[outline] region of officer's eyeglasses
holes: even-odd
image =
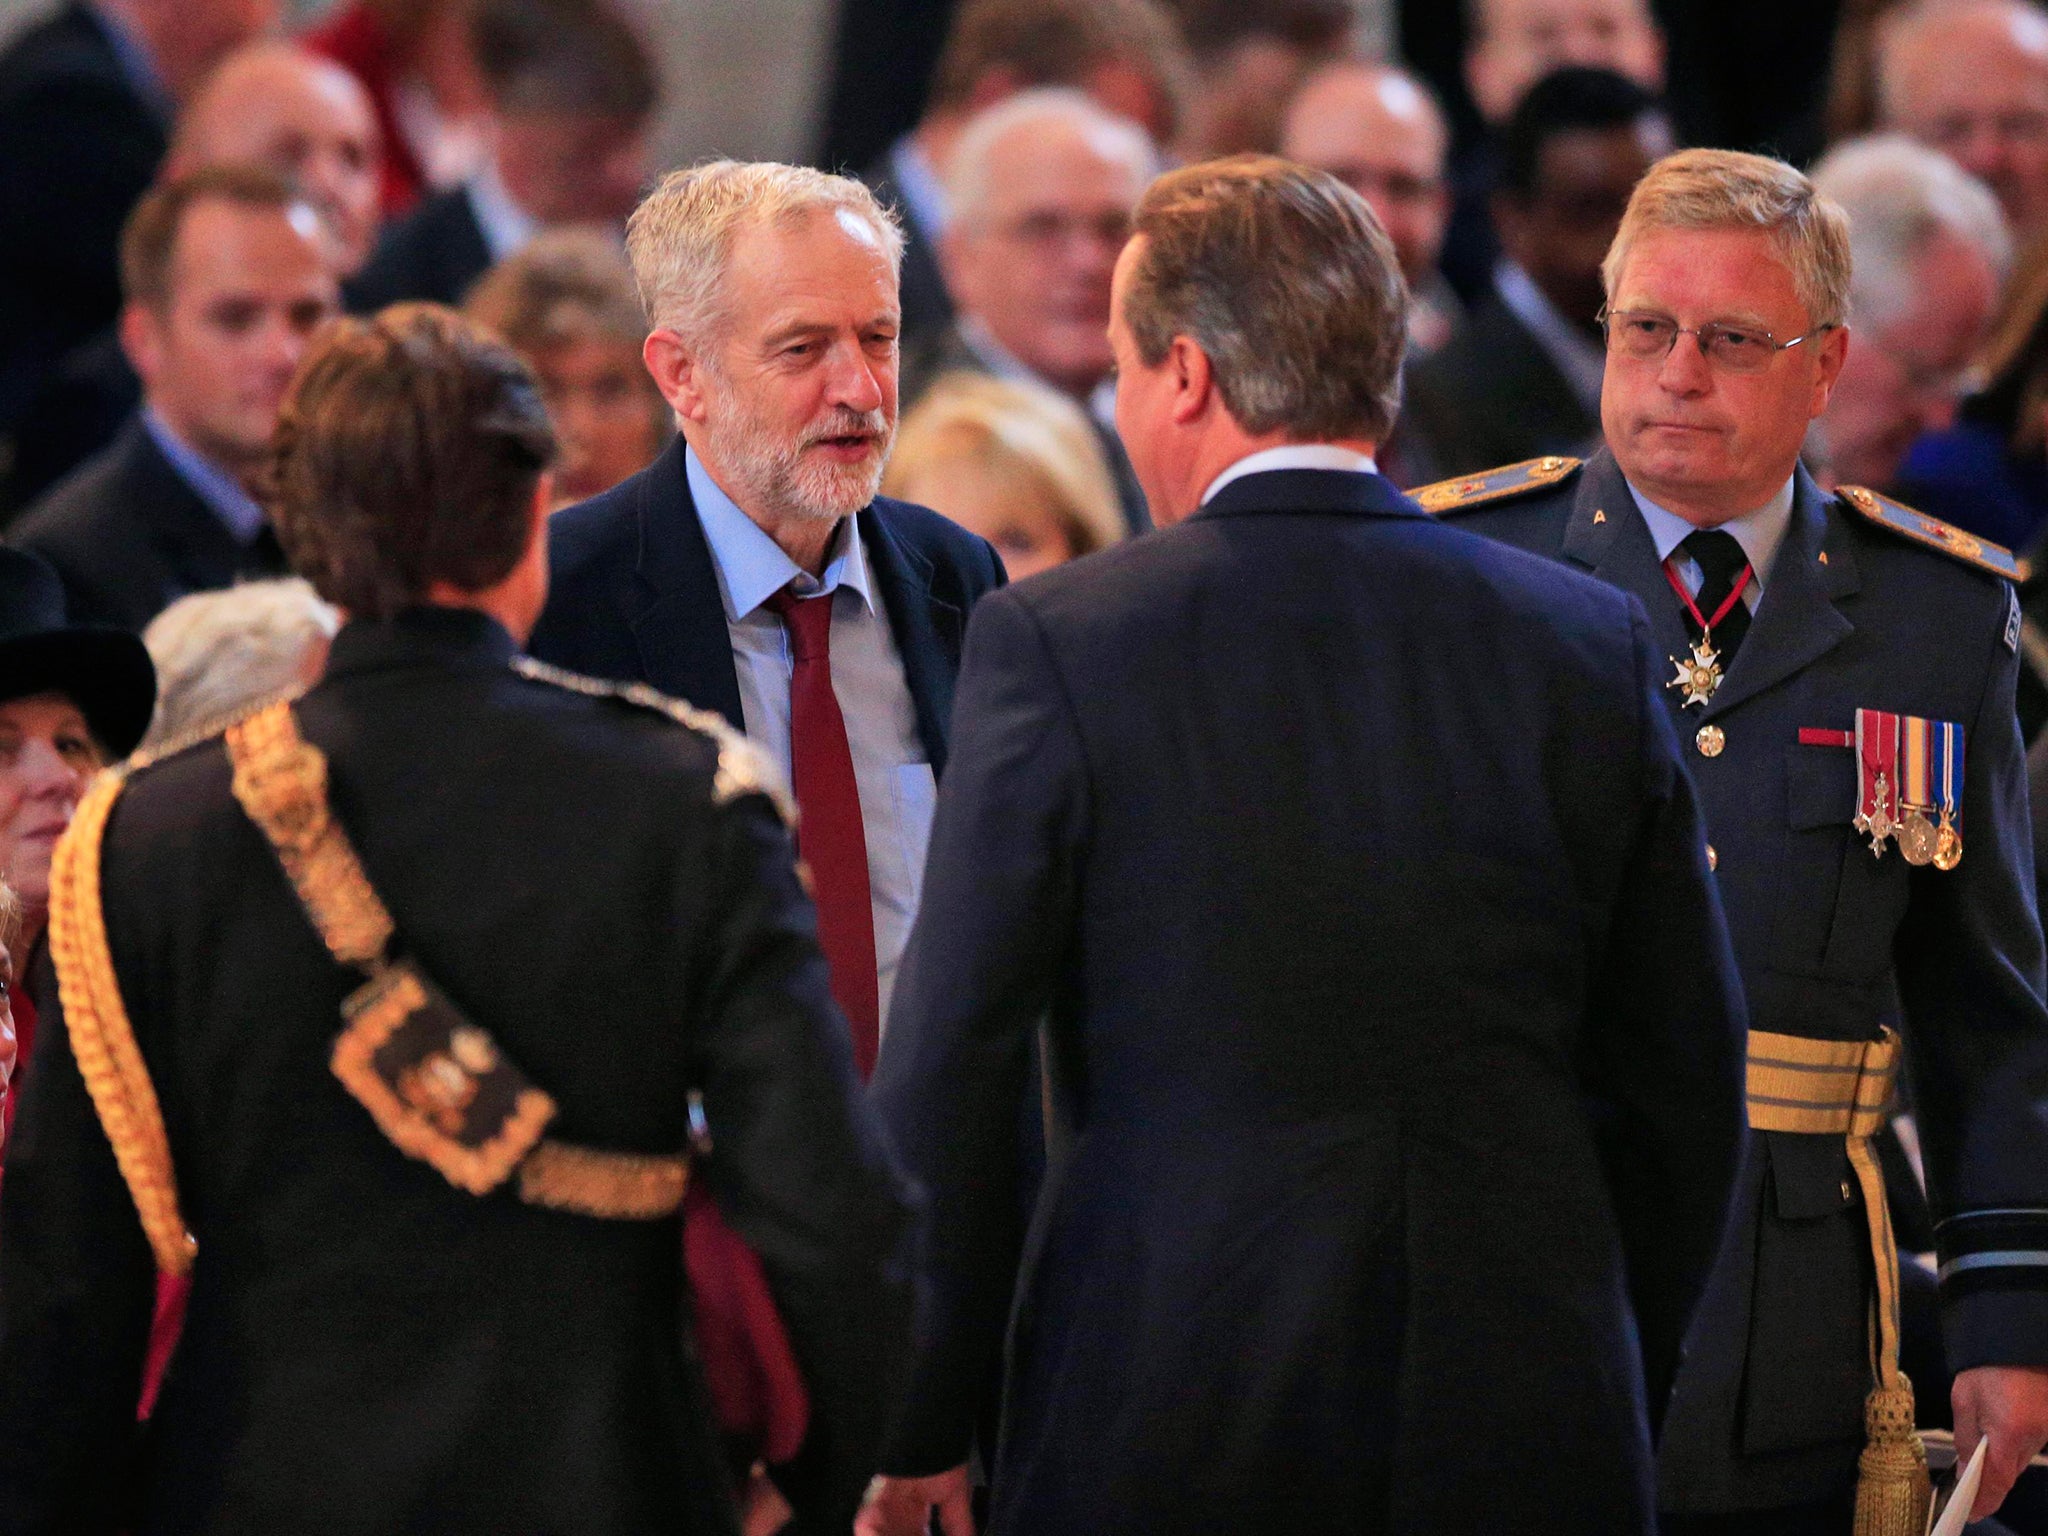
[[[1766,367],[1776,354],[1837,328],[1830,324],[1781,342],[1768,329],[1717,322],[1685,328],[1669,317],[1654,312],[1633,310],[1610,311],[1603,307],[1596,319],[1605,333],[1609,350],[1639,361],[1656,362],[1668,356],[1681,335],[1692,335],[1706,359],[1717,367],[1732,373],[1757,373]]]

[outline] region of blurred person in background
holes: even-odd
[[[1901,135],[1882,135],[1840,144],[1811,173],[1816,188],[1848,213],[1853,261],[1850,301],[1855,330],[1842,371],[1807,450],[1808,463],[1823,486],[1860,485],[1921,503],[1901,485],[1901,470],[1916,439],[1953,426],[1968,371],[1995,315],[2012,262],[2012,241],[1995,196],[1945,156]]]
[[[383,214],[394,218],[407,212],[426,194],[458,185],[477,169],[483,152],[484,91],[469,39],[473,0],[346,0],[326,13],[304,37],[305,46],[335,61],[356,76],[370,96],[380,129],[379,192]]]
[[[1443,114],[1431,91],[1416,76],[1394,66],[1359,59],[1327,64],[1309,76],[1287,107],[1281,130],[1280,154],[1290,160],[1329,172],[1365,198],[1395,248],[1410,295],[1409,340],[1410,361],[1441,348],[1463,308],[1437,266],[1451,210],[1445,172],[1450,139]]]
[[[12,529],[12,541],[45,556],[63,577],[74,617],[140,631],[164,607],[187,592],[227,586],[240,576],[282,574],[283,558],[256,494],[281,400],[313,332],[337,307],[337,285],[326,261],[319,217],[284,178],[259,168],[220,166],[192,173],[156,189],[139,205],[124,234],[122,343],[144,384],[144,405],[110,444],[42,497]]]
[[[14,1027],[10,994],[14,978],[12,952],[19,938],[22,910],[21,903],[4,879],[0,879],[0,1155],[4,1155],[7,1102],[18,1055],[18,1042]]]
[[[1186,164],[1248,151],[1271,152],[1279,145],[1282,115],[1303,80],[1315,67],[1341,54],[1352,39],[1358,12],[1353,0],[1170,0],[1191,50],[1194,84],[1179,135],[1170,142],[1175,160]]]
[[[931,379],[961,369],[1032,380],[1060,391],[1090,411],[1116,475],[1126,523],[1135,532],[1148,526],[1142,495],[1114,432],[1113,358],[1107,339],[1111,276],[1138,200],[1158,169],[1156,151],[1141,126],[1108,112],[1078,91],[1043,87],[1009,99],[976,119],[954,147],[948,183],[954,218],[942,245],[943,264],[960,312],[951,326],[904,359],[904,398],[914,405]]]
[[[338,610],[318,597],[308,581],[293,577],[242,583],[224,590],[192,594],[178,600],[152,620],[142,637],[157,674],[157,705],[143,747],[152,750],[220,725],[259,702],[310,687],[322,673],[329,646],[343,619]]]
[[[1879,32],[1878,101],[1881,121],[1945,153],[1997,194],[2014,235],[2023,247],[2048,230],[2048,13],[2026,0],[1923,0],[1885,21]]]
[[[486,94],[488,159],[463,185],[427,198],[412,213],[386,230],[368,265],[347,288],[350,309],[367,313],[394,302],[418,299],[458,305],[487,269],[515,254],[542,229],[581,222],[621,226],[641,192],[647,169],[647,131],[661,92],[656,66],[642,38],[608,0],[478,0],[471,24],[472,43]]]
[[[1071,399],[1038,383],[956,372],[938,379],[904,418],[882,484],[882,494],[933,508],[994,545],[1012,582],[1103,549],[1125,537],[1126,530],[1110,468],[1093,423]]]
[[[1582,455],[1599,433],[1599,405],[1605,353],[1597,321],[1602,302],[1600,267],[1638,179],[1672,144],[1671,128],[1657,100],[1639,85],[1612,71],[1573,67],[1544,78],[1527,95],[1502,134],[1502,176],[1493,206],[1504,249],[1490,293],[1439,351],[1414,368],[1403,425],[1423,441],[1438,475],[1455,476],[1544,455]]]
[[[157,173],[166,152],[172,118],[221,58],[277,25],[281,0],[69,0],[53,16],[24,30],[0,54],[0,210],[5,210],[7,237],[0,241],[0,483],[26,410],[64,356],[113,321],[122,301],[117,254],[122,223]]]
[[[1655,96],[1664,90],[1666,43],[1647,0],[1465,0],[1466,34],[1463,76],[1488,134],[1460,151],[1452,161],[1454,209],[1442,260],[1447,277],[1469,304],[1479,304],[1489,290],[1501,246],[1494,226],[1492,203],[1501,171],[1500,136],[1535,82],[1564,67],[1602,68],[1620,74]]]
[[[156,687],[148,654],[136,636],[118,630],[73,624],[67,619],[62,585],[45,561],[0,545],[0,883],[11,889],[19,903],[10,947],[12,1016],[16,1055],[13,1079],[17,1091],[33,1060],[39,1009],[54,988],[44,939],[49,904],[51,855],[94,771],[134,750],[150,722]],[[19,1093],[8,1092],[0,1119],[0,1134],[12,1124]]]
[[[1189,64],[1179,28],[1171,12],[1153,0],[967,0],[954,19],[936,67],[923,117],[861,176],[897,215],[905,233],[902,285],[903,334],[907,351],[945,328],[956,312],[938,250],[954,216],[947,184],[954,147],[972,119],[1017,93],[1035,87],[1065,86],[1086,93],[1109,111],[1140,124],[1157,144],[1169,141],[1179,128]]]
[[[624,254],[607,232],[589,227],[546,231],[520,252],[491,270],[475,287],[465,307],[468,315],[503,338],[537,374],[562,448],[554,476],[555,506],[567,505],[603,492],[651,463],[674,435],[670,411],[640,357],[647,323]]]
[[[234,53],[210,75],[180,119],[165,173],[170,179],[213,165],[258,165],[292,179],[321,218],[322,237],[334,276],[346,281],[366,262],[378,233],[378,125],[362,88],[346,70],[292,43],[265,40]],[[118,327],[113,324],[65,357],[26,412],[3,496],[24,505],[112,440],[140,403],[142,385],[124,351]]]

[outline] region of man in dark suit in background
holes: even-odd
[[[1142,125],[1157,144],[1170,141],[1178,124],[1187,58],[1174,18],[1154,0],[969,0],[956,17],[938,61],[927,108],[917,125],[862,175],[902,222],[906,240],[901,284],[904,338],[913,345],[927,341],[950,322],[955,312],[937,252],[952,216],[946,185],[952,148],[972,117],[1021,90],[1036,86],[1069,86],[1091,95],[1108,110]]]
[[[137,208],[123,237],[123,345],[144,383],[144,406],[107,447],[40,498],[10,530],[10,542],[40,554],[60,571],[75,618],[140,630],[162,609],[186,593],[228,586],[239,576],[281,574],[283,560],[254,491],[256,477],[267,464],[278,408],[313,330],[337,309],[337,292],[314,211],[283,178],[252,167],[220,166],[194,173],[152,191]]]
[[[1682,1536],[1825,1536],[1848,1529],[1866,1434],[1910,1467],[1913,1390],[1896,1370],[1893,1231],[1870,1146],[1904,1040],[1939,1262],[1940,1313],[1959,1454],[1990,1440],[1977,1515],[1989,1515],[2048,1433],[2048,1012],[2014,692],[2022,629],[2009,554],[1858,487],[1826,496],[1799,463],[1809,424],[1825,411],[1845,360],[1851,264],[1848,218],[1791,165],[1757,156],[1697,149],[1665,159],[1638,186],[1606,266],[1609,338],[1602,405],[1607,449],[1582,468],[1561,457],[1423,490],[1418,499],[1466,527],[1602,578],[1641,600],[1669,672],[1662,707],[1687,738],[1750,1009],[1753,1131],[1724,1250],[1698,1314],[1658,1448],[1662,1530]],[[1858,1099],[1873,1119],[1843,1114]]]
[[[1540,455],[1580,453],[1598,434],[1602,355],[1596,322],[1600,301],[1599,267],[1635,182],[1672,144],[1670,129],[1652,96],[1620,75],[1576,67],[1548,76],[1531,90],[1508,124],[1502,143],[1503,170],[1493,209],[1505,250],[1487,297],[1471,311],[1444,348],[1415,367],[1402,426],[1422,441],[1435,472],[1449,476]]]
[[[921,1536],[933,1507],[963,1530],[973,1409],[1013,1316],[990,1530],[1000,1536],[1088,1531],[1650,1532],[1653,1526],[1650,1426],[1717,1243],[1740,1140],[1740,997],[1692,790],[1655,692],[1660,666],[1640,605],[1437,525],[1373,470],[1397,403],[1406,297],[1392,248],[1360,198],[1324,173],[1249,157],[1180,170],[1153,185],[1117,269],[1118,424],[1165,530],[990,597],[974,619],[926,890],[874,1089],[896,1147],[932,1201],[918,1361],[862,1532]],[[1006,1112],[1031,1085],[1030,1039],[1049,1012],[1050,1102],[1070,1137],[1048,1174],[1024,1258],[1009,1226],[1018,1168]]]
[[[580,222],[618,226],[638,198],[646,175],[646,133],[659,96],[659,79],[644,42],[608,0],[481,0],[470,23],[472,47],[486,96],[491,152],[482,169],[461,186],[428,197],[385,232],[365,268],[346,286],[350,310],[367,313],[389,303],[412,300],[459,304],[486,270],[520,250],[541,229]]]
[[[445,312],[412,309],[329,331],[295,387],[279,459],[279,528],[302,572],[351,615],[313,692],[123,778],[105,777],[72,865],[107,868],[107,883],[66,881],[52,905],[66,1015],[43,1036],[8,1156],[0,1287],[0,1530],[12,1536],[182,1530],[726,1536],[737,1528],[691,1347],[679,1209],[687,1178],[700,1179],[761,1256],[810,1393],[810,1440],[785,1486],[798,1509],[843,1532],[867,1480],[909,1318],[896,1256],[909,1212],[855,1083],[767,766],[723,725],[516,657],[546,595],[547,415],[532,376],[501,346]],[[192,1275],[191,1310],[142,1447],[135,1412],[158,1266]],[[389,985],[358,1013],[366,969],[385,981],[422,973],[459,1011],[423,1009]],[[320,827],[322,876],[293,885],[308,826]],[[712,1131],[712,1150],[690,1158],[693,1093]],[[506,1062],[528,1078],[516,1102],[500,1074]]]
[[[62,356],[113,321],[121,299],[116,257],[120,228],[163,160],[173,111],[221,57],[277,23],[279,0],[72,0],[54,16],[26,30],[0,56],[0,200],[8,230],[0,245],[0,480],[20,416]]]
[[[643,681],[738,725],[790,774],[801,813],[800,848],[816,884],[822,939],[863,1076],[872,1066],[898,959],[916,908],[937,776],[944,770],[953,688],[968,609],[1005,577],[992,547],[933,512],[875,497],[896,424],[899,232],[862,183],[796,167],[722,162],[670,175],[632,216],[628,248],[653,329],[643,355],[679,423],[681,438],[649,469],[553,520],[550,541],[555,593],[531,641],[535,656],[599,676]]]

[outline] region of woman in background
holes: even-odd
[[[1120,540],[1125,530],[1110,469],[1095,434],[1078,405],[1042,385],[957,372],[935,382],[901,426],[882,486],[885,495],[929,506],[995,545],[1013,581],[1096,551]]]
[[[640,359],[647,326],[630,271],[615,239],[599,229],[567,228],[544,232],[481,279],[464,307],[468,316],[496,332],[536,372],[563,451],[555,469],[556,506],[568,505],[605,491],[653,461],[674,432],[670,413]]]

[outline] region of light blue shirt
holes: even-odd
[[[854,517],[841,519],[821,580],[807,574],[717,485],[692,448],[685,451],[686,479],[713,558],[731,641],[746,732],[791,778],[790,691],[793,663],[785,625],[764,603],[785,587],[833,604],[830,632],[831,671],[852,754],[866,841],[881,1017],[885,1029],[894,979],[919,900],[936,791],[934,774],[918,730],[915,707]]]
[[[493,263],[501,262],[520,252],[540,231],[540,223],[515,201],[504,185],[493,159],[487,161],[465,184],[465,192],[472,213]]]
[[[124,21],[102,6],[92,5],[87,8],[93,20],[100,27],[115,55],[118,66],[136,93],[165,124],[172,122],[175,110],[172,99],[148,46]]]
[[[145,408],[142,419],[145,430],[178,474],[219,519],[239,545],[249,545],[264,528],[266,517],[262,507],[233,476],[185,442],[153,408]]]
[[[1752,578],[1744,589],[1743,602],[1752,615],[1759,605],[1772,562],[1788,528],[1795,492],[1795,479],[1789,476],[1782,489],[1759,509],[1715,527],[1733,536],[1742,548],[1752,568]],[[1701,530],[1696,525],[1650,501],[1630,483],[1629,490],[1652,535],[1660,562],[1670,560],[1687,536]],[[1697,595],[1705,574],[1690,556],[1679,553],[1674,568],[1690,594]]]
[[[950,224],[950,208],[942,178],[913,137],[907,135],[897,141],[889,153],[890,174],[910,216],[932,242],[936,242]]]

